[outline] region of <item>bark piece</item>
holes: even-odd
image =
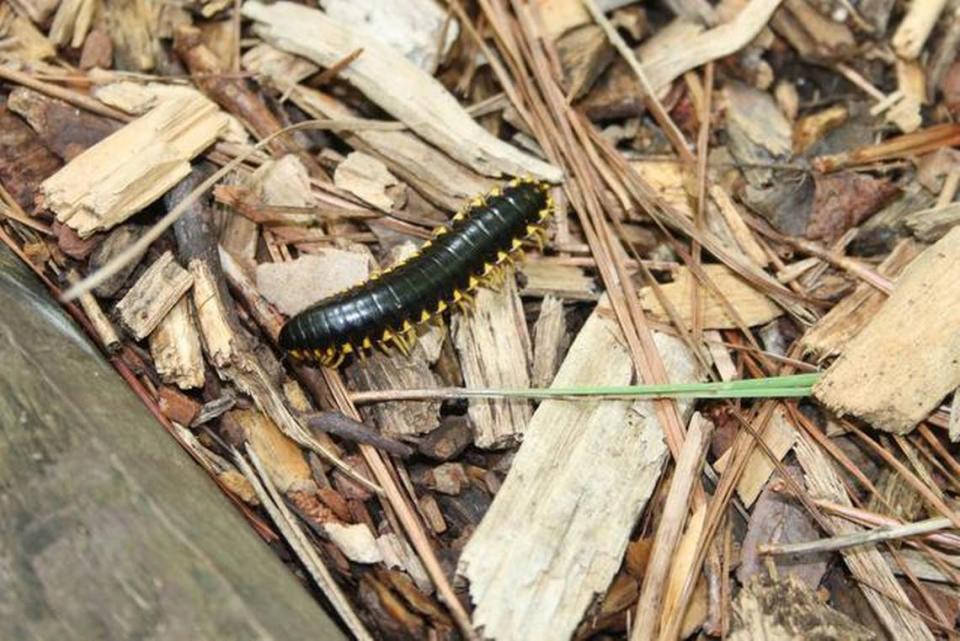
[[[126,224],[118,227],[111,231],[92,253],[89,262],[89,270],[93,272],[99,269],[113,258],[135,242],[145,233],[145,229],[138,225]],[[99,297],[106,298],[114,296],[123,286],[131,274],[136,270],[147,250],[145,248],[140,254],[131,260],[92,291]]]
[[[155,330],[150,335],[150,350],[158,373],[164,382],[177,385],[181,389],[190,389],[203,387],[205,378],[203,357],[199,334],[194,321],[189,299],[181,298],[166,315]]]
[[[815,176],[815,193],[810,217],[807,222],[806,237],[813,239],[820,239],[830,244],[841,237],[846,230],[857,225],[889,202],[900,190],[888,179],[879,179],[866,175],[844,172],[833,174]]]
[[[783,314],[782,310],[768,298],[750,286],[723,265],[703,265],[704,271],[749,327],[765,324]],[[659,287],[688,327],[692,320],[692,294],[693,276],[688,269],[683,268],[678,271],[674,282]],[[710,290],[702,287],[704,308],[703,327],[709,329],[726,329],[735,328],[736,324]],[[665,320],[669,319],[650,287],[640,289],[641,305],[659,318]]]
[[[434,460],[447,461],[457,457],[473,442],[473,428],[469,419],[464,416],[446,416],[440,423],[438,427],[423,438],[418,447],[420,453]]]
[[[854,414],[881,429],[897,433],[907,433],[960,384],[960,334],[952,323],[943,321],[960,315],[960,228],[955,228],[942,239],[927,249],[905,269],[889,299],[860,333],[850,343],[813,389],[815,397],[838,414]]]
[[[193,280],[190,274],[174,261],[172,252],[167,251],[152,264],[117,305],[116,309],[123,327],[137,340],[141,340],[154,331],[164,318],[190,288]]]
[[[852,641],[877,641],[876,634],[838,611],[822,603],[813,590],[791,577],[776,582],[752,579],[740,593],[733,605],[733,624],[729,637],[730,641],[749,641],[781,639],[795,641],[812,641],[824,639],[842,639]]]
[[[164,386],[159,389],[158,407],[163,414],[173,421],[185,427],[190,426],[201,410],[202,405],[191,398],[171,387]]]
[[[34,131],[19,117],[12,112],[4,105],[0,109],[0,182],[22,208],[28,211],[32,209],[36,185],[56,172],[62,164],[59,158],[48,149]]]
[[[474,308],[470,314],[454,317],[453,340],[459,355],[466,387],[521,389],[530,387],[529,369],[531,346],[522,306],[512,272],[507,272],[505,285],[498,292],[483,287],[476,292]],[[523,399],[470,401],[468,412],[476,430],[475,443],[480,448],[501,448],[514,444],[522,435],[532,414],[529,402]]]
[[[93,29],[85,39],[79,63],[79,68],[86,71],[97,68],[108,69],[112,67],[113,57],[113,46],[108,33],[102,29]]]
[[[190,172],[190,160],[211,144],[226,124],[226,118],[213,104],[201,96],[168,100],[77,156],[63,168],[39,185],[47,207],[55,212],[58,220],[72,226],[83,238],[101,229],[110,229],[160,197]]]
[[[73,230],[66,226],[54,222],[53,229],[56,236],[57,246],[62,253],[79,261],[83,261],[94,249],[102,239],[96,235],[82,240]],[[36,264],[42,264],[43,259]]]
[[[764,556],[760,553],[759,547],[764,545],[797,543],[816,539],[821,533],[814,520],[799,502],[774,488],[775,484],[784,485],[784,480],[775,476],[773,481],[767,484],[751,511],[746,533],[743,540],[740,565],[737,569],[737,579],[744,585],[755,575],[766,576],[765,563],[769,560],[775,565],[778,577],[794,576],[810,589],[817,589],[826,571],[830,553],[822,552],[813,554]],[[799,484],[803,482],[801,471],[795,465],[785,469]]]
[[[493,176],[530,174],[556,182],[563,177],[559,169],[524,153],[491,135],[473,120],[439,82],[387,47],[360,35],[316,10],[289,2],[280,2],[268,5],[253,0],[243,5],[243,15],[257,22],[256,33],[274,46],[305,57],[322,66],[329,67],[361,47],[364,53],[339,74],[386,111],[411,127],[413,131],[480,173]]]
[[[502,641],[555,638],[565,639],[572,635],[595,594],[604,593],[619,568],[633,526],[660,477],[667,450],[656,414],[650,402],[594,401],[544,401],[537,409],[503,486],[461,556],[459,570],[470,582],[471,596],[476,605],[473,622],[489,637]],[[633,368],[615,320],[596,310],[579,333],[552,385],[620,385],[632,382]],[[695,381],[697,364],[681,341],[658,333],[654,336],[670,381]],[[576,582],[564,581],[561,590],[556,578],[577,576]],[[680,401],[682,414],[690,412],[690,402]]]
[[[81,110],[67,103],[32,90],[20,87],[11,92],[8,102],[9,108],[23,117],[44,141],[49,148],[66,161],[70,160],[119,129],[120,125],[115,121]]]

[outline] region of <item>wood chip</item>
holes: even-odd
[[[459,23],[454,19],[445,27],[447,13],[437,3],[430,0],[322,0],[320,4],[330,18],[348,26],[372,41],[381,42],[397,51],[426,73],[431,74],[435,72],[440,61],[456,40],[459,33]]]
[[[462,554],[458,571],[469,579],[471,597],[476,605],[473,622],[487,636],[503,641],[570,637],[595,594],[604,593],[617,571],[636,518],[653,491],[667,455],[661,428],[650,402],[588,401],[545,401],[538,407],[502,488]],[[620,385],[632,382],[633,368],[616,323],[595,310],[573,344],[552,385]],[[671,381],[679,382],[695,380],[696,361],[679,340],[655,333],[655,340]],[[557,591],[556,577],[578,576]],[[680,402],[682,412],[689,412],[690,403]]]
[[[948,5],[947,0],[914,0],[910,4],[909,9],[895,32],[891,41],[892,47],[899,56],[906,59],[913,59],[919,56],[925,43],[942,11]]]
[[[168,100],[82,153],[39,186],[46,206],[55,212],[58,220],[72,226],[83,238],[97,231],[111,228],[159,198],[191,171],[190,160],[211,144],[226,125],[226,118],[213,103],[199,95]]]
[[[579,300],[596,301],[600,296],[595,279],[587,275],[583,268],[572,265],[562,265],[540,261],[531,261],[521,266],[524,286],[521,292],[523,296],[542,297],[554,297],[567,300]]]
[[[942,207],[936,207],[919,211],[905,217],[903,222],[919,240],[929,243],[936,242],[954,227],[960,224],[960,203],[954,202]]]
[[[845,564],[856,579],[861,581],[863,595],[885,627],[892,638],[930,641],[934,638],[929,629],[914,611],[903,607],[909,600],[890,568],[876,548],[871,546],[860,546],[841,550]],[[820,499],[828,500],[843,506],[851,506],[844,484],[824,454],[804,436],[799,436],[795,450],[799,461],[804,470],[808,492]],[[840,517],[826,516],[827,521],[834,530],[828,533],[833,536],[859,532],[864,529]]]
[[[405,358],[393,358],[376,351],[363,361],[356,361],[347,367],[347,375],[357,388],[366,390],[427,389],[441,386],[438,379],[431,369],[422,345],[419,341],[410,352],[410,356]],[[379,403],[364,409],[363,414],[371,418],[386,436],[396,437],[429,433],[439,425],[440,403],[435,401],[413,402],[395,402]]]
[[[152,264],[117,305],[116,309],[121,323],[125,330],[137,340],[141,340],[153,332],[171,309],[191,287],[193,279],[189,273],[175,262],[172,252],[167,251]]]
[[[305,254],[291,261],[275,263],[262,263],[256,267],[257,289],[283,313],[289,316],[296,314],[312,304],[365,280],[369,274],[369,259],[361,254],[330,248],[315,254]]]
[[[494,137],[476,123],[440,83],[391,49],[357,33],[331,19],[319,11],[289,2],[280,2],[268,5],[252,0],[243,5],[243,14],[257,22],[256,31],[266,41],[279,48],[305,57],[322,66],[329,67],[361,47],[365,52],[340,75],[387,112],[406,124],[418,134],[482,174],[495,176],[531,174],[557,183],[563,177],[556,167],[523,153]]]
[[[170,419],[176,422],[182,426],[190,426],[201,410],[201,405],[191,398],[171,387],[164,386],[159,389],[158,405],[161,412]]]
[[[794,641],[813,641],[819,639],[842,639],[852,641],[878,641],[874,632],[823,603],[811,588],[790,576],[777,582],[756,578],[750,581],[740,593],[733,605],[733,624],[729,637],[730,641],[749,641],[759,639],[790,639]]]
[[[359,130],[354,132],[342,132],[343,139],[354,148],[377,157],[396,175],[408,183],[432,202],[450,211],[456,211],[462,206],[465,199],[488,191],[494,182],[467,168],[413,134],[399,131],[371,131]],[[291,98],[298,106],[316,117],[337,118],[356,117],[355,113],[331,97],[310,89],[298,86],[292,91]]]
[[[953,318],[960,313],[960,228],[956,228],[926,250],[905,269],[889,299],[858,335],[852,340],[814,388],[814,396],[838,414],[854,414],[881,429],[897,433],[908,433],[960,384],[960,337],[951,323],[931,321]]]
[[[460,357],[465,386],[477,388],[495,388],[522,389],[530,386],[529,367],[531,356],[531,344],[523,311],[513,274],[508,270],[505,283],[499,292],[482,287],[476,292],[474,310],[468,315],[455,317],[453,324],[452,337]],[[470,401],[469,414],[476,430],[475,443],[480,448],[502,448],[516,443],[523,433],[532,414],[529,402],[523,399]]]
[[[345,524],[334,522],[325,523],[323,527],[325,533],[347,558],[354,562],[364,564],[371,564],[383,561],[383,554],[367,524]]]
[[[239,429],[243,439],[247,441],[266,469],[272,483],[282,493],[297,491],[316,492],[316,487],[310,468],[297,444],[281,432],[273,421],[264,414],[254,409],[248,410],[233,410],[225,416]]]
[[[558,299],[548,295],[543,300],[541,305],[540,314],[534,326],[533,364],[532,368],[531,383],[533,387],[547,387],[553,379],[561,362],[561,356],[566,346],[566,324],[562,302]]]
[[[792,448],[796,438],[796,430],[787,418],[785,410],[779,406],[774,412],[761,436],[763,442],[769,450],[769,454],[758,444],[752,452],[737,485],[737,492],[745,507],[749,508],[759,496],[761,491],[775,469],[775,464],[771,461],[770,453],[780,462]],[[728,450],[716,462],[714,467],[721,474],[726,467],[732,450]]]
[[[817,354],[821,359],[838,354],[848,343],[874,316],[886,300],[886,295],[868,283],[861,283],[856,290],[841,301],[808,330],[802,339],[803,348]],[[898,244],[878,268],[880,274],[891,279],[896,278],[902,271],[923,249],[918,243],[908,239]]]
[[[185,297],[179,300],[150,335],[150,350],[158,373],[164,382],[175,384],[181,389],[203,388],[205,378],[203,357],[199,334],[194,321],[189,299]]]
[[[751,327],[764,324],[782,315],[783,311],[768,298],[760,293],[722,265],[704,265],[703,269],[747,325]],[[692,296],[691,292],[693,277],[687,268],[679,269],[674,282],[659,286],[662,291],[687,326],[692,322]],[[703,327],[709,329],[724,329],[735,328],[736,324],[728,315],[724,307],[712,294],[710,290],[702,287],[704,308]],[[641,305],[661,320],[669,321],[669,317],[659,303],[651,288],[645,287],[640,290]]]
[[[334,175],[334,182],[336,186],[347,191],[380,210],[388,213],[402,207],[406,199],[404,186],[392,175],[384,164],[375,158],[360,152],[351,152],[343,162],[338,165]]]

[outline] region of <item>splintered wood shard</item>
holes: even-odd
[[[813,390],[815,397],[837,413],[855,415],[882,429],[896,433],[908,433],[960,384],[960,337],[955,320],[960,314],[960,228],[954,228],[949,234],[927,249],[905,268],[892,294],[879,311],[857,336],[853,338]]]
[[[914,609],[908,606],[910,600],[879,550],[871,546],[858,546],[840,551],[844,561],[877,617],[889,633],[889,638],[922,641],[932,641],[934,637]],[[797,441],[795,449],[798,461],[803,468],[808,492],[812,495],[845,507],[852,505],[841,479],[823,453],[802,435]],[[860,526],[837,516],[827,516],[826,521],[830,528],[827,533],[832,536],[850,534],[863,531]]]
[[[46,206],[56,214],[57,220],[76,230],[81,237],[114,227],[159,198],[190,172],[190,160],[214,142],[228,122],[226,115],[201,94],[171,97],[140,118],[130,123],[79,155],[39,186]]]
[[[507,478],[460,558],[459,572],[470,580],[470,595],[476,606],[473,623],[488,638],[503,641],[570,638],[595,595],[604,593],[620,565],[632,527],[658,482],[667,453],[662,430],[651,402],[550,400],[542,403],[533,416]],[[553,386],[600,385],[624,385],[632,381],[633,367],[616,321],[595,310],[577,337],[554,380]],[[689,382],[696,380],[696,360],[680,340],[658,333],[654,337],[670,381]],[[679,402],[684,416],[689,416],[690,402]]]
[[[397,52],[331,19],[321,11],[289,2],[266,4],[250,0],[243,5],[243,15],[257,22],[257,34],[273,46],[304,57],[321,66],[330,67],[361,47],[364,52],[339,74],[371,100],[427,140],[480,173],[493,176],[530,174],[557,183],[563,176],[558,168],[524,153],[493,136],[472,119],[456,100],[440,83]]]
[[[520,298],[512,275],[508,275],[505,285],[498,291],[482,288],[476,292],[475,309],[471,314],[458,316],[454,319],[453,341],[459,355],[465,383],[468,388],[505,388],[522,389],[530,387],[529,367],[531,346]],[[476,429],[476,445],[481,448],[501,448],[513,445],[519,440],[531,417],[530,404],[524,399],[471,400],[468,411]]]
[[[141,340],[154,331],[186,292],[191,288],[193,277],[175,261],[172,252],[167,251],[158,258],[143,274],[116,306],[116,312],[124,329],[137,340]]]

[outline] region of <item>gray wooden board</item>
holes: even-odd
[[[333,622],[256,535],[209,479],[173,440],[32,275],[4,248],[0,248],[0,639],[70,640],[181,639],[344,639]]]

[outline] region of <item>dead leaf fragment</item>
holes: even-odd
[[[848,229],[855,226],[876,212],[900,190],[887,179],[877,179],[865,174],[853,173],[838,173],[834,174],[815,176],[815,190],[813,208],[807,225],[806,236],[811,239],[821,239],[827,242],[832,242],[838,238]]]

